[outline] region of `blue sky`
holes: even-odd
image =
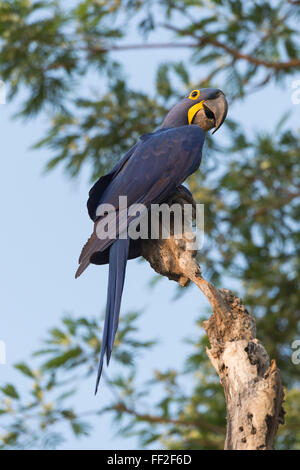
[[[44,337],[47,329],[58,324],[64,312],[70,312],[74,315],[100,316],[105,306],[107,277],[107,268],[92,266],[80,279],[75,281],[74,275],[81,246],[86,240],[92,228],[85,206],[89,187],[87,170],[75,181],[70,181],[60,169],[43,176],[44,165],[51,154],[46,149],[31,151],[30,146],[42,136],[47,126],[47,115],[26,123],[19,120],[12,120],[11,116],[17,109],[14,103],[0,104],[1,168],[1,215],[2,219],[1,242],[1,312],[0,339],[5,341],[7,349],[7,365],[0,365],[1,384],[14,381],[22,386],[22,380],[12,367],[14,363],[26,359],[35,348],[40,346],[40,339]],[[181,340],[194,334],[194,321],[207,304],[201,293],[195,288],[178,300],[172,301],[176,285],[164,278],[152,291],[148,285],[154,274],[148,264],[131,261],[128,265],[122,307],[122,312],[146,308],[140,324],[142,338],[158,337],[161,343],[157,349],[143,358],[141,365],[149,374],[157,367],[163,368],[181,363],[188,348]],[[283,87],[271,86],[251,96],[230,109],[232,116],[241,120],[249,130],[271,130],[285,111],[293,111],[292,125],[296,126],[300,107],[291,105],[291,81]],[[154,51],[134,51],[115,53],[115,57],[123,62],[128,77],[132,86],[148,91],[153,88],[156,64],[178,58],[186,59],[189,52],[168,50]],[[137,441],[133,438],[127,440],[115,436],[116,429],[110,423],[109,419],[100,417],[94,420],[95,428],[91,437],[79,441],[72,437],[63,447],[71,449],[128,449],[137,448]],[[78,396],[79,409],[93,409],[109,400],[109,392],[105,387],[101,395],[93,396],[94,376],[84,384]],[[222,129],[216,134],[215,139],[222,139]],[[114,364],[112,359],[109,372],[114,373]]]

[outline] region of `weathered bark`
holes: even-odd
[[[191,281],[197,285],[208,300],[212,308],[212,315],[204,324],[211,346],[207,351],[208,356],[217,372],[224,390],[227,412],[227,422],[225,450],[266,450],[273,449],[275,437],[280,423],[284,422],[284,412],[282,406],[284,396],[279,371],[274,360],[270,362],[269,357],[264,347],[256,337],[256,326],[254,317],[244,306],[240,298],[234,296],[228,289],[218,289],[202,277],[200,268],[196,260],[197,250],[187,250],[187,244],[190,240],[191,224],[189,233],[185,233],[180,241],[175,239],[173,233],[168,240],[145,240],[142,244],[142,253],[155,271],[185,286]],[[166,202],[170,205],[176,202],[182,205],[189,203],[195,204],[193,200],[179,191]]]

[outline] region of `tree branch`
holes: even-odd
[[[198,44],[193,42],[189,43],[179,43],[170,42],[166,43],[153,43],[135,44],[113,45],[108,45],[104,47],[93,46],[85,48],[93,53],[102,53],[114,51],[142,50],[149,49],[173,48],[189,48],[198,47]]]
[[[117,411],[135,416],[139,420],[146,421],[150,423],[165,424],[172,424],[180,426],[192,426],[206,430],[212,432],[220,434],[224,434],[224,429],[205,420],[201,418],[191,421],[186,421],[178,419],[169,418],[162,416],[158,416],[147,414],[140,413],[133,409],[127,407],[124,403],[120,402],[113,406],[112,408]]]
[[[230,47],[223,43],[209,36],[207,36],[200,38],[195,34],[190,33],[168,24],[163,24],[162,26],[179,34],[182,36],[185,35],[189,35],[193,37],[197,42],[192,47],[200,47],[208,44],[225,51],[230,55],[236,59],[241,59],[246,61],[254,65],[258,66],[262,66],[276,70],[276,71],[290,69],[288,68],[300,67],[300,59],[291,59],[290,61],[282,62],[271,62],[258,58],[253,55],[247,54],[241,52],[237,49]]]
[[[292,193],[294,192],[287,192],[285,197],[278,197],[278,199],[273,201],[273,202],[259,209],[258,209],[251,214],[236,216],[234,219],[233,223],[235,224],[243,220],[248,217],[249,217],[253,220],[266,214],[273,210],[281,209],[284,205],[289,203],[290,202],[294,199],[300,197],[300,192]]]
[[[208,44],[225,51],[235,59],[244,60],[256,66],[262,66],[269,69],[273,69],[277,71],[300,67],[300,59],[291,59],[290,61],[282,62],[270,62],[256,57],[252,55],[243,53],[222,43],[215,39],[209,37],[198,38],[198,42],[182,43],[169,42],[169,43],[130,44],[124,45],[108,45],[104,47],[99,46],[90,46],[86,49],[93,55],[115,51],[143,50],[148,49],[178,48],[198,48]],[[181,31],[172,26],[168,26],[171,30]]]
[[[114,44],[109,44],[100,46],[89,44],[85,47],[79,46],[75,50],[87,51],[90,57],[105,53],[112,52],[136,50],[159,49],[166,49],[195,48],[199,48],[207,45],[211,45],[226,52],[235,60],[243,60],[256,66],[262,66],[268,69],[273,69],[274,71],[287,70],[291,68],[295,68],[300,67],[300,59],[294,59],[284,62],[272,62],[255,57],[255,51],[251,54],[245,54],[209,36],[206,36],[201,38],[194,34],[187,32],[168,24],[163,24],[162,26],[175,32],[181,35],[191,35],[195,40],[191,42],[177,42],[130,44],[124,44],[120,45]],[[62,63],[55,63],[50,65],[47,69],[54,70],[65,65]],[[270,77],[267,76],[262,83],[269,81]],[[88,38],[82,38],[84,39],[88,41]]]
[[[200,268],[196,261],[197,249],[190,249],[192,223],[185,232],[181,240],[176,239],[173,232],[169,239],[153,240],[144,240],[142,244],[142,253],[156,271],[178,282],[182,285],[186,285],[191,281],[198,286],[209,302],[213,312],[209,320],[203,324],[212,347],[206,351],[217,372],[224,390],[227,412],[227,423],[225,449],[240,450],[272,450],[279,423],[284,423],[284,412],[282,406],[284,396],[279,371],[274,360],[270,362],[266,350],[256,337],[256,330],[255,319],[244,306],[240,298],[235,297],[233,293],[225,289],[218,289],[202,277]],[[166,202],[170,205],[179,202],[184,210],[184,204],[191,203],[191,199],[179,191]]]

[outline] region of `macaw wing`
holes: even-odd
[[[113,168],[110,172],[103,176],[98,179],[89,192],[89,197],[87,203],[87,207],[89,215],[92,220],[95,220],[96,216],[96,211],[100,200],[104,192],[112,180],[120,171],[128,161],[135,151],[138,145],[147,140],[153,135],[167,131],[170,128],[163,128],[165,129],[160,129],[152,133],[145,134],[140,136],[140,140],[132,147],[131,147],[121,159]]]
[[[175,188],[181,184],[184,180],[198,168],[201,160],[201,153],[205,135],[201,128],[191,125],[161,131],[151,135],[138,145],[125,166],[113,178],[100,199],[98,204],[108,203],[119,209],[119,196],[123,195],[127,197],[127,206],[135,203],[160,202],[165,192],[171,186]]]
[[[131,147],[128,151],[121,159],[113,168],[110,172],[99,178],[89,191],[89,197],[87,203],[87,207],[89,215],[92,220],[95,220],[97,208],[102,195],[112,180],[116,175],[123,167],[134,152],[136,148],[139,143],[138,143]]]
[[[144,204],[147,208],[153,203],[159,203],[166,199],[183,181],[199,167],[201,160],[201,153],[205,136],[201,128],[192,125],[164,130],[151,135],[138,145],[127,162],[111,180],[102,195],[99,204],[110,204],[116,209],[117,227],[117,236],[127,227],[133,218],[119,207],[119,196],[127,196],[127,208],[134,204]],[[104,250],[114,242],[116,236],[108,230],[105,240],[98,238],[96,231],[98,222],[107,225],[108,215],[95,220],[95,230],[87,243],[84,247],[79,260],[80,264],[77,273],[78,277],[87,266],[93,253]]]

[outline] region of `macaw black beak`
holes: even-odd
[[[226,99],[224,93],[220,91],[217,97],[213,99],[204,100],[203,105],[204,111],[206,116],[209,120],[213,120],[213,124],[214,129],[213,134],[219,129],[225,120],[228,110],[228,104]]]

